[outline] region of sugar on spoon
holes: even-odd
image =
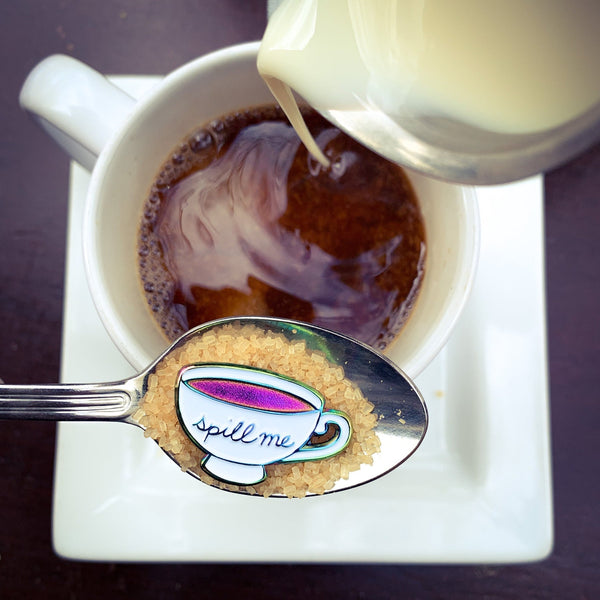
[[[228,325],[235,327],[251,326],[266,334],[283,335],[288,342],[302,341],[309,352],[319,352],[330,364],[343,367],[345,378],[355,385],[374,406],[375,430],[381,445],[371,464],[350,473],[347,479],[340,479],[325,493],[348,489],[374,480],[394,469],[414,453],[424,437],[428,422],[427,408],[419,392],[402,371],[387,358],[367,345],[346,336],[312,325],[295,321],[260,317],[237,317],[213,321],[190,330],[175,342],[143,372],[129,379],[110,383],[38,385],[0,385],[0,418],[64,421],[117,421],[145,428],[135,417],[147,394],[149,379],[163,361],[206,334]],[[182,430],[206,453],[203,468],[219,488],[219,481],[239,485],[231,490],[248,494],[244,487],[264,480],[266,463],[312,461],[334,456],[347,445],[353,426],[349,417],[338,411],[324,409],[322,396],[311,386],[278,374],[242,365],[223,364],[216,362],[178,365],[181,369],[173,387],[173,396]],[[163,449],[178,465],[177,453]],[[315,435],[323,435],[324,441],[315,441]]]

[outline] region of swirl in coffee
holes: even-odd
[[[247,315],[278,317],[310,322],[347,334],[383,349],[403,326],[416,299],[425,270],[425,231],[418,201],[404,170],[367,150],[311,110],[302,111],[308,127],[331,165],[326,168],[310,155],[278,107],[262,107],[229,115],[209,124],[190,135],[163,165],[146,202],[138,243],[140,275],[149,306],[169,341],[191,327],[216,318]]]

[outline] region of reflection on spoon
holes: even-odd
[[[419,446],[427,429],[428,415],[422,397],[405,375],[388,359],[366,345],[341,334],[299,322],[258,317],[240,317],[209,322],[186,333],[143,372],[130,379],[111,383],[72,385],[0,385],[0,419],[119,421],[142,427],[183,470],[210,485],[234,492],[267,496],[306,496],[348,489],[376,479],[403,463]]]

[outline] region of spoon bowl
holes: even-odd
[[[267,334],[281,335],[291,342],[304,342],[307,351],[319,353],[332,365],[343,368],[344,375],[372,405],[376,422],[374,430],[380,442],[380,451],[372,456],[373,461],[337,481],[327,493],[348,489],[377,479],[402,463],[414,453],[424,437],[428,422],[427,410],[422,397],[414,385],[394,363],[367,345],[343,335],[316,326],[289,320],[254,317],[237,317],[214,321],[192,329],[180,338],[144,371],[129,379],[110,383],[40,385],[0,385],[0,418],[66,421],[117,421],[145,428],[138,416],[157,368],[192,342],[227,325],[242,326],[250,325]],[[281,461],[314,461],[333,457],[347,445],[353,425],[348,416],[320,405],[320,393],[312,387],[279,374],[260,370],[243,364],[220,364],[217,359],[213,364],[179,364],[179,376],[171,384],[180,424],[192,441],[208,455],[204,469],[216,479],[201,480],[219,488],[242,493],[257,493],[245,487],[253,481],[240,481],[230,469],[244,463],[262,472],[264,458],[233,458],[213,444],[215,440],[247,449],[279,446],[290,451],[275,453]],[[312,423],[292,448],[297,428],[283,433],[271,429],[265,434],[260,433],[260,421],[265,415],[270,418],[294,411],[280,404],[275,407],[253,406],[247,399],[247,386],[272,399],[274,393],[289,393],[295,402],[309,401],[305,409],[307,418],[285,420],[299,422],[314,417]],[[208,392],[199,386],[195,391],[203,402],[210,400],[226,412],[224,419],[233,424],[228,427],[209,420],[214,417],[203,411],[188,418],[188,407],[197,411],[198,402],[183,400],[183,390],[189,396],[188,373],[192,368],[195,382],[201,380],[195,372],[209,366],[213,370],[203,381],[215,384],[214,369],[228,370],[241,375],[218,382],[221,390]],[[228,384],[237,396],[232,402],[221,394]],[[313,430],[315,434],[330,434],[326,441],[311,441]],[[163,451],[179,465],[178,453],[163,447]],[[254,423],[239,415],[239,409],[253,415]],[[246,385],[241,396],[236,390],[242,384]],[[237,486],[222,486],[223,482],[242,484]],[[190,475],[201,478],[197,472],[187,470]]]

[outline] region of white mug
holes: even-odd
[[[20,102],[76,161],[93,171],[86,202],[83,230],[85,268],[92,297],[102,321],[113,341],[136,370],[145,369],[169,344],[152,316],[139,282],[137,262],[137,234],[143,207],[151,185],[161,166],[181,140],[207,122],[237,110],[274,101],[256,69],[257,41],[226,48],[199,58],[175,70],[139,101],[135,101],[91,68],[72,58],[59,55],[46,58],[29,75],[22,88]],[[410,377],[418,375],[444,346],[467,300],[475,274],[479,247],[479,218],[474,190],[437,181],[408,172],[422,209],[426,232],[427,253],[424,279],[416,304],[408,321],[385,353]]]

